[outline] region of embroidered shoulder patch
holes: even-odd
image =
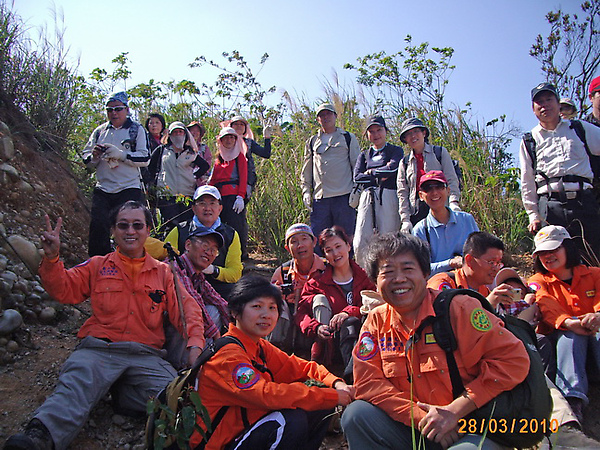
[[[536,282],[530,282],[528,285],[529,288],[537,292],[542,287]]]
[[[472,325],[476,330],[484,332],[490,330],[492,326],[492,324],[487,314],[480,308],[475,308],[472,312],[470,317],[470,321]]]
[[[243,363],[236,366],[232,374],[233,381],[239,389],[245,389],[249,388],[255,384],[260,378],[260,376],[252,366],[246,363]]]
[[[452,285],[449,282],[445,281],[439,284],[441,285],[438,286],[438,290],[443,290],[452,289]]]
[[[586,295],[588,298],[595,297],[596,293],[596,290],[588,290],[587,292],[586,290]]]
[[[370,333],[366,332],[361,335],[358,341],[356,348],[356,354],[357,358],[363,361],[366,361],[372,358],[377,354],[378,350],[378,346]]]

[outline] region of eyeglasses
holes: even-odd
[[[208,242],[200,238],[193,239],[193,241],[196,245],[197,245],[203,250],[210,254],[214,254],[212,255],[218,254],[219,250],[219,247]]]
[[[126,109],[128,107],[124,106],[118,106],[116,107],[106,107],[106,111],[107,113],[116,112],[120,112]]]
[[[198,200],[194,202],[194,206],[195,205],[205,208],[203,207],[214,207],[219,205],[221,203],[217,200],[211,201],[198,201]]]
[[[129,222],[117,222],[116,227],[120,230],[128,230],[131,226],[134,230],[139,231],[143,229],[146,228],[146,224],[141,222],[127,223]]]
[[[428,192],[435,190],[442,190],[446,188],[446,184],[442,183],[426,183],[421,186],[420,190],[427,193]]]
[[[492,261],[479,258],[476,257],[474,258],[486,264],[491,268],[496,268],[500,269],[500,268],[504,267],[504,263],[503,265],[502,261]]]

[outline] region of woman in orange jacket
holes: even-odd
[[[237,338],[242,345],[230,344],[225,346],[209,361],[204,365],[198,377],[198,392],[211,417],[213,433],[208,437],[205,449],[318,449],[325,434],[333,408],[337,405],[347,405],[353,400],[354,390],[341,379],[330,373],[322,366],[285,353],[263,339],[275,328],[282,306],[281,290],[259,276],[245,276],[237,283],[228,300],[233,321],[226,334]],[[202,436],[196,432],[190,442],[192,449],[203,442]],[[324,387],[306,385],[307,380],[315,380],[321,383]],[[198,417],[198,425],[205,428],[202,420]]]
[[[596,371],[600,370],[600,268],[582,265],[578,248],[565,228],[561,226],[550,225],[541,229],[534,238],[535,249],[533,253],[535,274],[528,281],[529,287],[536,291],[536,301],[542,314],[542,321],[547,330],[552,330],[550,337],[556,341],[557,370],[556,385],[568,401],[579,420],[583,420],[583,408],[589,401],[587,396],[588,382],[586,363]]]

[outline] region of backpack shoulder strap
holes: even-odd
[[[580,120],[571,120],[570,123],[570,128],[574,130],[577,135],[584,145],[586,152],[588,155],[588,157],[592,157],[592,156],[591,152],[587,143],[585,130]]]
[[[440,146],[435,146],[434,144],[433,149],[434,153],[439,163],[442,164],[442,147]]]
[[[100,133],[108,128],[108,122],[101,127],[97,128],[95,132],[94,133],[94,142],[97,143],[99,138]]]
[[[533,137],[531,132],[526,132],[523,136],[523,142],[525,146],[527,153],[528,153],[532,163],[532,167],[535,173],[537,168],[536,145],[536,143]]]
[[[351,136],[349,132],[347,131],[343,131],[343,135],[344,135],[348,150],[350,150]]]
[[[280,267],[282,275],[282,279],[285,284],[291,283],[292,282],[291,273],[291,269],[292,261],[294,260],[289,260],[281,265]]]
[[[457,295],[467,295],[475,298],[479,300],[483,308],[493,313],[492,308],[487,299],[477,292],[469,289],[450,289],[441,291],[434,301],[435,320],[433,323],[433,331],[436,342],[444,351],[446,354],[453,391],[453,397],[455,398],[462,394],[464,390],[464,384],[460,376],[454,353],[458,346],[455,334],[450,319],[450,305],[453,298]]]
[[[240,346],[245,352],[245,348],[242,342],[237,338],[233,336],[223,336],[208,344],[195,361],[192,366],[190,372],[193,376],[193,379],[197,377],[198,372],[202,366],[204,364],[212,358],[220,349],[226,345],[234,343]]]

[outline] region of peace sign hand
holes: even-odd
[[[41,244],[46,258],[50,259],[54,259],[59,256],[60,242],[60,232],[62,225],[62,217],[57,218],[56,227],[53,229],[51,225],[49,216],[46,213],[45,217],[46,227],[46,231],[43,231],[41,237]]]

